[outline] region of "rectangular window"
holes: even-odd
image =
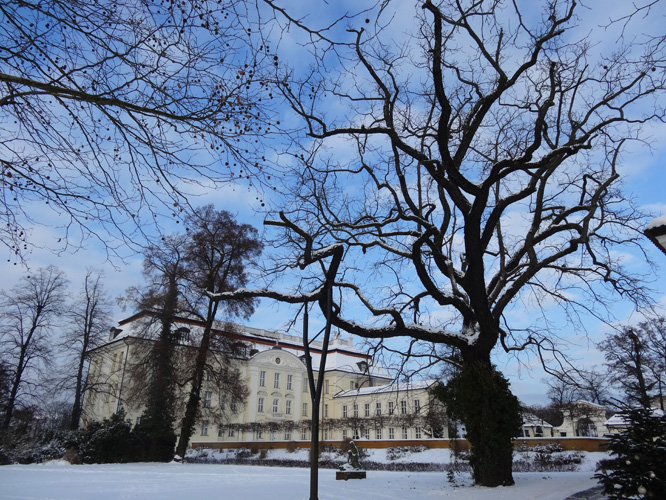
[[[365,403],[364,406],[364,413],[365,417],[369,417],[370,415],[370,403]]]
[[[327,378],[325,381],[325,389],[324,393],[327,394],[329,394],[329,381]]]
[[[260,371],[259,382],[259,386],[261,387],[265,387],[265,383],[266,373],[265,371]]]
[[[407,414],[407,402],[406,400],[402,400],[400,403],[400,413],[404,415]]]
[[[212,381],[213,379],[213,375],[211,371],[212,370],[207,370],[206,373],[206,380],[208,381]]]
[[[342,439],[345,440],[347,439],[348,435],[348,431],[345,429],[343,429],[342,432]]]
[[[274,388],[279,389],[280,385],[280,373],[276,372],[274,375]]]
[[[225,409],[226,397],[224,394],[220,393],[219,400],[219,405],[220,409]]]
[[[287,399],[285,403],[285,414],[290,415],[291,415],[291,410],[292,400],[288,399]]]
[[[326,419],[328,416],[328,404],[325,404],[324,407],[324,415],[323,415]]]
[[[273,400],[272,411],[274,413],[278,413],[279,407],[279,400],[278,398],[274,398]]]
[[[293,375],[289,374],[287,376],[287,385],[286,389],[288,390],[292,390],[292,383]]]
[[[393,415],[394,413],[394,403],[393,401],[389,401],[388,404],[388,411],[389,415]]]
[[[286,441],[290,441],[291,439],[291,430],[285,430],[284,435],[284,440]]]
[[[365,428],[363,434],[364,434],[364,438],[369,440],[370,438],[370,430],[369,428]]]
[[[402,439],[408,439],[408,431],[407,427],[403,426],[402,429]]]
[[[392,427],[391,426],[388,430],[388,438],[391,440],[395,439],[395,429]]]
[[[416,427],[415,430],[415,439],[420,439],[422,438],[421,427]]]
[[[381,405],[382,407],[381,402],[377,402],[376,405],[376,416],[381,416],[381,414],[382,410]]]
[[[308,413],[307,403],[302,403],[302,416],[307,417]]]
[[[256,430],[256,440],[262,440],[263,438],[263,432],[262,430],[258,430],[257,432]]]
[[[277,435],[275,431],[271,431],[269,437],[269,438],[271,441],[275,441],[277,437]]]
[[[377,428],[375,432],[376,434],[376,439],[381,440],[382,438],[382,428]]]
[[[353,416],[356,418],[358,418],[359,414],[358,410],[358,406],[359,405],[355,404],[353,406]]]
[[[259,397],[257,401],[257,412],[262,413],[264,412],[264,399],[263,397]]]
[[[307,379],[303,379],[302,384],[302,391],[303,393],[307,393],[308,391],[308,387],[309,383]]]
[[[347,418],[348,416],[348,412],[347,407],[348,409],[347,405],[343,405],[343,418]]]
[[[228,431],[228,437],[234,437],[234,430],[233,428],[229,428]]]
[[[220,426],[218,426],[218,437],[223,437],[224,435],[224,428]]]
[[[209,421],[207,420],[202,420],[201,429],[201,435],[203,436],[207,436],[208,434],[208,427]]]
[[[329,433],[328,429],[324,429],[324,438],[322,439],[327,440],[329,439]]]
[[[212,393],[209,391],[205,391],[204,393],[203,406],[205,408],[209,408],[211,407],[211,403]]]
[[[306,428],[302,428],[301,431],[301,440],[307,440],[307,430]]]
[[[352,439],[360,439],[359,431],[358,428],[353,428],[352,431]]]
[[[231,402],[230,408],[232,412],[236,412],[238,408],[237,401],[235,397],[232,397]]]
[[[420,400],[416,399],[415,401],[414,399],[414,413],[417,414],[419,413],[421,408],[420,405]]]

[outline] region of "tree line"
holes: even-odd
[[[146,407],[136,431],[143,436],[145,459],[166,460],[173,458],[176,432],[180,435],[176,453],[184,456],[201,408],[201,389],[205,379],[211,379],[232,398],[242,403],[246,394],[245,384],[229,369],[234,364],[232,340],[217,333],[213,336],[213,323],[218,318],[249,317],[254,310],[256,299],[222,302],[213,301],[210,294],[239,288],[247,282],[248,270],[263,250],[255,228],[237,223],[229,212],[215,210],[209,204],[185,219],[185,234],[166,236],[146,249],[144,255],[145,286],[128,290],[122,302],[137,310],[150,312],[159,333],[145,338],[129,368],[137,379],[147,381],[131,385],[127,403]],[[32,410],[34,418],[44,418],[43,399],[55,390],[68,398],[70,404],[65,413],[68,429],[77,430],[82,421],[84,398],[109,390],[102,382],[88,377],[89,353],[107,341],[110,324],[110,301],[104,290],[101,272],[88,270],[81,293],[70,298],[67,293],[67,280],[63,272],[52,266],[27,276],[12,290],[2,292],[3,302],[0,314],[1,403],[4,431],[17,426],[17,415]],[[184,355],[182,333],[172,325],[176,317],[196,319],[205,325],[202,333],[188,343],[189,353]],[[189,387],[184,406],[178,398],[178,387]]]

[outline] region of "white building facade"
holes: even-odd
[[[213,333],[233,340],[234,357],[226,361],[230,366],[219,367],[215,372],[229,371],[246,386],[246,397],[242,400],[229,394],[213,375],[205,378],[202,389],[198,425],[191,439],[192,446],[238,447],[258,443],[272,443],[277,447],[293,442],[309,442],[312,413],[312,403],[301,338],[293,335],[218,322]],[[446,419],[442,406],[429,394],[434,381],[394,384],[387,370],[373,364],[371,356],[354,346],[352,338],[335,334],[330,342],[326,361],[320,410],[320,441],[360,440],[390,446],[390,442],[448,437]],[[140,367],[142,348],[155,337],[157,325],[146,326],[151,314],[144,312],[119,322],[119,328],[113,328],[107,343],[91,352],[89,385],[95,389],[88,393],[84,402],[84,422],[107,418],[122,408],[130,421],[137,422],[144,410],[140,399],[129,397],[135,384],[143,384]],[[178,319],[173,327],[182,334],[181,356],[194,349],[203,324],[187,319]],[[321,357],[321,342],[313,341],[310,346],[313,366],[317,370]],[[188,389],[184,386],[182,395],[183,402]]]

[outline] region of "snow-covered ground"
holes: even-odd
[[[97,465],[73,465],[59,461],[36,465],[13,465],[0,467],[0,500],[153,500],[180,500],[214,498],[234,500],[307,500],[309,496],[309,469],[254,466],[200,464],[158,464],[152,463]],[[555,473],[515,473],[516,486],[496,488],[472,487],[467,474],[457,477],[457,486],[452,485],[444,472],[401,472],[369,471],[365,480],[335,481],[335,470],[319,470],[319,500],[412,500],[454,498],[458,500],[519,500],[523,499],[562,500],[570,495],[598,485],[592,478],[596,461],[605,454],[587,454],[579,472]]]

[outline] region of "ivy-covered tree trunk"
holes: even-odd
[[[518,399],[511,393],[507,379],[492,366],[488,360],[479,360],[470,355],[463,357],[462,368],[439,393],[447,407],[447,411],[452,418],[461,420],[466,427],[466,437],[472,446],[470,462],[475,482],[480,485],[489,487],[513,485],[512,467],[513,439],[519,430],[521,423]]]
[[[169,461],[173,458],[176,438],[173,428],[175,420],[175,406],[176,402],[174,372],[174,357],[176,342],[175,334],[172,330],[173,322],[177,307],[178,293],[176,279],[170,276],[167,293],[164,298],[163,308],[160,312],[161,327],[159,336],[150,353],[150,362],[152,366],[151,380],[147,382],[150,386],[146,408],[136,431],[144,444],[144,459],[148,461]]]

